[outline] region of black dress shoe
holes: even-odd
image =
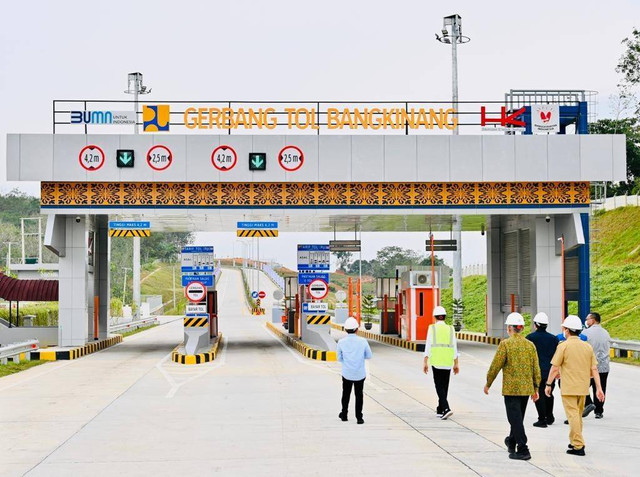
[[[535,422],[534,421],[533,426],[536,427],[542,428],[546,428],[548,427],[546,422],[544,421],[539,420]]]
[[[568,419],[567,421],[566,419],[564,422],[565,425],[568,425],[569,423]]]
[[[363,418],[358,418],[357,420],[357,424],[364,424],[364,422]]]
[[[591,412],[595,410],[595,405],[593,404],[588,404],[584,409],[582,415],[583,418],[588,416]]]
[[[518,451],[513,453],[510,453],[509,456],[510,459],[519,460],[527,460],[531,459],[531,456],[528,448],[526,447],[523,449],[518,449]]]
[[[348,421],[347,415],[342,413],[340,413],[339,416],[340,419],[344,422]]]
[[[551,418],[547,418],[546,421],[547,425],[551,425],[555,422],[555,418],[553,417],[549,417]]]
[[[504,440],[504,442],[507,447],[509,454],[511,454],[515,453],[516,449],[516,445],[515,441],[510,439],[510,436],[507,436]]]
[[[586,456],[584,447],[577,449],[574,447],[569,449],[565,452],[568,454],[582,456]]]
[[[601,419],[603,418],[603,414],[601,413],[596,413],[595,416],[596,419]]]

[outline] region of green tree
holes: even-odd
[[[149,263],[158,260],[169,263],[177,260],[183,247],[192,243],[194,238],[193,233],[189,232],[171,232],[167,233],[152,233],[150,237],[142,239],[141,246],[141,255],[144,263]]]
[[[338,269],[342,270],[346,272],[347,272],[352,255],[352,252],[335,252],[338,262]]]
[[[369,261],[365,260],[362,260],[362,275],[373,275],[374,271],[374,265],[375,261],[373,260]],[[354,275],[358,275],[360,271],[360,261],[356,260],[350,264],[348,271],[349,274]]]
[[[623,76],[619,85],[621,96],[625,98],[635,98],[636,89],[640,84],[640,30],[633,28],[631,36],[623,39],[622,43],[627,48],[619,60],[616,71]],[[636,115],[640,115],[640,109],[636,100]]]
[[[373,272],[376,277],[391,277],[395,276],[396,266],[400,266],[404,265],[409,266],[415,266],[420,264],[423,259],[423,256],[414,250],[406,249],[396,246],[388,246],[381,249],[377,252],[376,258],[373,264]]]
[[[377,308],[374,299],[373,295],[369,294],[365,294],[362,298],[362,309],[363,315],[365,322],[370,323],[372,318],[377,314]]]

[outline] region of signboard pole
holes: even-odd
[[[136,305],[138,316],[140,316],[141,296],[141,258],[140,245],[141,247],[140,237],[133,237],[133,301]]]

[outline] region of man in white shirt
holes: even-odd
[[[449,406],[447,398],[451,369],[455,375],[459,373],[457,342],[454,330],[452,326],[446,324],[446,310],[441,306],[435,306],[433,313],[436,323],[429,326],[425,346],[423,369],[424,373],[428,375],[430,359],[433,372],[434,382],[439,401],[436,412],[438,416],[443,420],[448,419],[453,413]]]
[[[603,393],[606,393],[608,375],[610,370],[610,354],[611,339],[609,334],[601,325],[601,317],[599,313],[591,312],[586,319],[587,329],[582,332],[587,337],[587,341],[593,348],[598,364],[598,371]],[[591,380],[591,387],[593,391],[593,400],[590,394],[586,395],[585,409],[582,417],[586,417],[591,411],[595,410],[595,416],[597,420],[603,418],[604,402],[599,400],[597,396],[597,389],[593,377]]]
[[[342,401],[342,410],[338,417],[343,421],[348,421],[347,417],[351,391],[353,386],[355,394],[355,413],[358,424],[364,424],[362,411],[363,407],[363,389],[366,376],[365,363],[365,359],[371,359],[372,353],[367,340],[356,335],[359,325],[356,319],[350,316],[345,322],[344,329],[347,333],[347,336],[339,340],[337,346],[337,355],[338,361],[342,363],[342,382],[343,386]]]

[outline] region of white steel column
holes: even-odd
[[[140,237],[134,237],[133,240],[133,295],[132,302],[136,304],[138,314],[140,313],[141,297],[140,287],[141,285],[141,266],[140,259],[141,261],[140,250]]]

